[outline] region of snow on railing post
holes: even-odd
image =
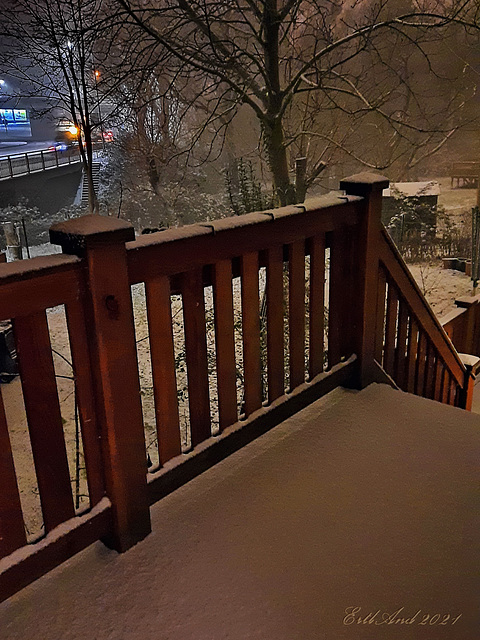
[[[376,379],[376,371],[375,354],[377,334],[376,327],[376,315],[379,269],[379,248],[381,224],[382,200],[382,194],[389,184],[388,179],[380,175],[365,173],[362,173],[346,178],[340,182],[340,188],[345,191],[347,195],[361,196],[365,199],[363,211],[363,216],[360,226],[358,240],[358,254],[359,258],[358,269],[358,309],[357,324],[354,341],[359,364],[357,385],[361,388],[365,387]]]
[[[131,296],[127,270],[125,242],[134,239],[134,229],[129,223],[113,218],[95,215],[88,215],[54,225],[50,230],[51,243],[61,245],[64,253],[75,254],[85,259],[87,292],[85,314],[90,344],[90,357],[94,381],[96,406],[101,429],[104,469],[108,497],[112,501],[113,523],[112,535],[105,543],[119,551],[124,551],[145,537],[151,530],[146,477],[147,467]]]

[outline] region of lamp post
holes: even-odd
[[[101,134],[102,144],[102,150],[105,151],[105,143],[101,111],[99,96],[98,85],[98,79],[100,76],[100,71],[96,69],[94,71],[95,82],[97,101],[99,121]]]

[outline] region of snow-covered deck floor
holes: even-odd
[[[134,640],[212,640],[249,638],[267,640],[420,639],[474,640],[480,636],[480,583],[478,462],[480,458],[480,417],[399,392],[375,384],[358,394],[338,389],[155,505],[152,510],[153,534],[122,556],[97,543],[0,606],[0,637],[4,640]],[[370,613],[365,625],[357,621]]]

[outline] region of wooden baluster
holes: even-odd
[[[410,320],[408,341],[407,364],[407,391],[410,393],[415,393],[416,368],[417,364],[418,340],[418,326],[416,321],[412,316]]]
[[[397,326],[398,296],[396,289],[393,285],[389,283],[388,292],[386,317],[385,344],[383,366],[385,370],[390,376],[394,376],[395,348],[395,342]]]
[[[260,344],[259,291],[259,278],[258,274],[259,262],[257,253],[244,254],[241,259],[242,281],[241,297],[242,301],[243,338],[244,383],[245,401],[245,415],[247,416],[262,406],[262,390]]]
[[[450,376],[446,366],[443,371],[442,382],[442,403],[449,404],[450,390]]]
[[[395,355],[394,378],[398,385],[402,390],[406,390],[406,375],[407,353],[408,321],[408,309],[404,301],[400,299],[399,302],[398,325],[397,338],[397,346]]]
[[[436,357],[436,356],[433,344],[428,340],[426,362],[424,392],[423,396],[430,399],[434,399],[435,387]]]
[[[38,312],[26,317],[19,317],[14,320],[14,331],[24,400],[45,528],[46,533],[75,515],[63,428],[54,370],[46,312]]]
[[[181,454],[181,443],[179,419],[173,333],[169,279],[163,275],[146,281],[145,286],[149,337],[152,371],[159,459],[161,466],[172,458]]]
[[[344,248],[343,265],[344,263],[343,276],[345,285],[344,296],[343,318],[344,318],[342,333],[343,333],[342,346],[342,359],[348,358],[355,352],[356,342],[356,333],[361,322],[359,314],[360,305],[358,299],[358,293],[359,289],[358,284],[359,275],[358,270],[358,228],[349,226],[345,228]]]
[[[330,260],[329,305],[328,328],[328,368],[330,369],[341,361],[342,347],[344,321],[345,299],[344,262],[345,254],[344,229],[341,228],[331,233]]]
[[[434,400],[441,402],[442,400],[442,388],[443,380],[444,364],[441,360],[439,356],[437,356],[436,364],[435,377]]]
[[[80,422],[90,504],[92,508],[105,494],[105,483],[103,469],[102,454],[100,444],[100,427],[98,423],[94,392],[93,367],[91,362],[83,308],[81,299],[67,303],[65,308],[75,382],[75,389],[78,412]]]
[[[376,305],[375,334],[375,359],[378,363],[383,365],[384,342],[386,298],[387,290],[387,281],[385,272],[383,269],[379,269],[378,280],[378,285]]]
[[[18,487],[10,441],[2,396],[0,391],[0,511],[0,559],[26,544],[26,537]]]
[[[299,241],[289,245],[289,347],[290,355],[289,359],[290,375],[290,392],[305,381],[305,245],[304,241]]]
[[[423,331],[420,331],[417,356],[417,363],[415,375],[415,389],[414,393],[417,395],[422,396],[424,395],[425,378],[426,368],[427,342],[427,338]]]
[[[208,367],[206,336],[204,292],[201,269],[184,274],[182,281],[182,288],[185,342],[190,416],[191,440],[192,448],[211,436],[211,426],[209,392]]]
[[[449,404],[452,406],[457,406],[457,402],[458,398],[457,396],[458,388],[457,384],[453,376],[451,376],[450,379],[450,387],[449,400]]]
[[[324,359],[324,336],[325,314],[324,302],[325,288],[325,236],[323,234],[310,239],[310,293],[309,344],[309,375],[310,380],[323,371]]]
[[[285,381],[284,368],[284,330],[283,307],[283,246],[276,246],[267,250],[267,364],[268,386],[268,399],[270,403],[283,394]]]
[[[235,358],[234,317],[232,283],[232,268],[230,260],[222,260],[214,264],[214,296],[216,356],[219,417],[220,431],[237,421],[236,363]]]

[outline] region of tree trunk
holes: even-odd
[[[306,176],[307,166],[307,157],[301,157],[296,159],[295,163],[296,175],[296,179],[295,184],[296,190],[297,202],[304,202],[307,190]]]
[[[265,145],[267,150],[269,166],[272,174],[275,191],[279,199],[282,206],[295,203],[297,200],[295,186],[290,179],[288,165],[287,151],[284,142],[284,136],[281,118],[275,118],[274,120],[264,123],[263,130],[263,134]]]
[[[157,161],[153,153],[147,155],[146,159],[147,169],[147,173],[150,185],[155,193],[158,194],[158,190],[159,186],[160,178],[157,165]]]
[[[80,151],[83,162],[83,166],[88,186],[88,198],[89,212],[97,214],[99,213],[99,205],[93,182],[93,146],[90,131],[88,131],[88,126],[85,126],[85,140],[83,141],[80,135],[78,139]]]

